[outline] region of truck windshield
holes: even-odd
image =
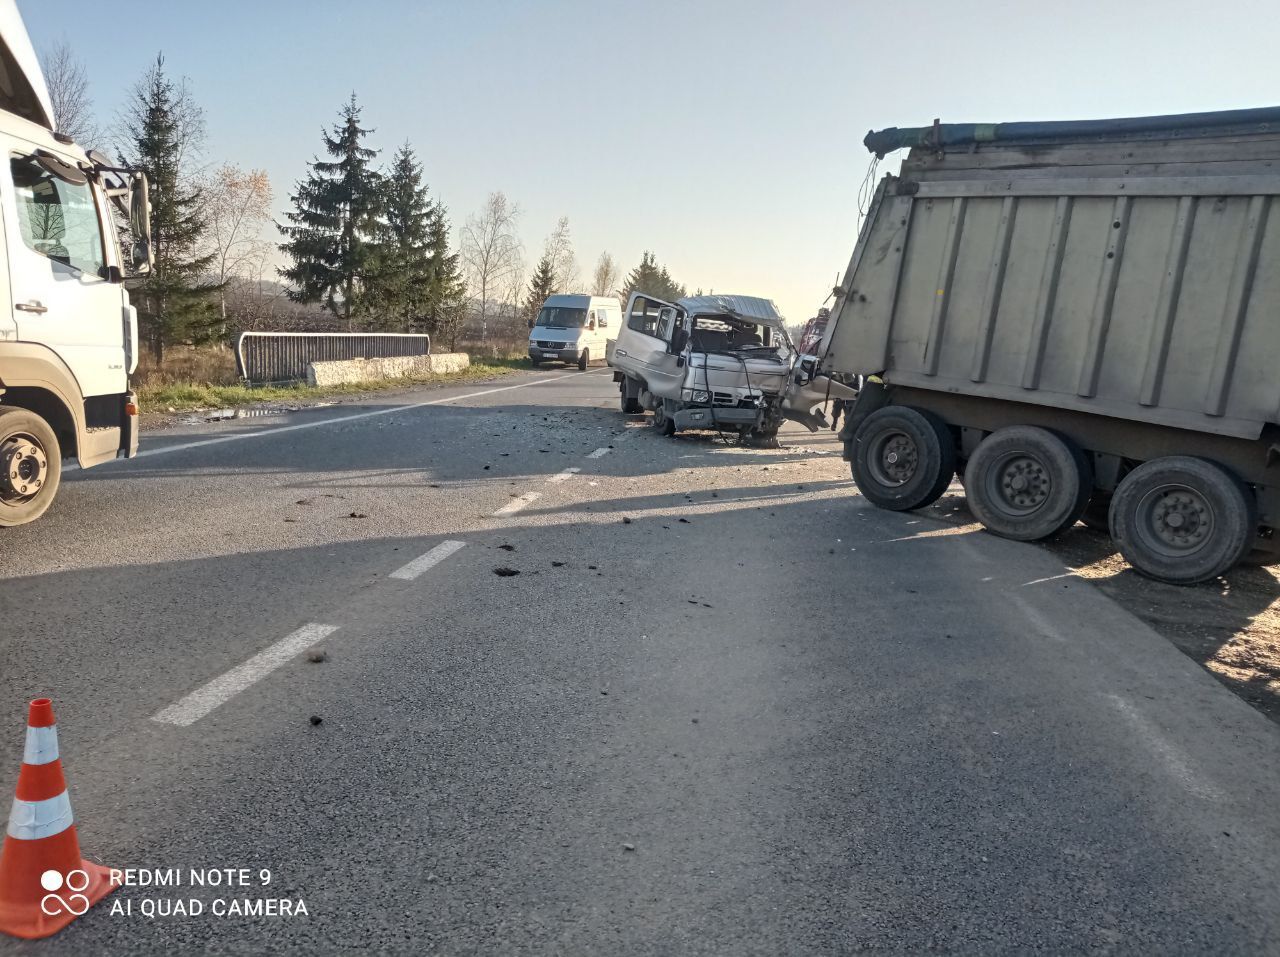
[[[587,310],[583,308],[557,307],[544,307],[540,311],[535,325],[540,327],[560,329],[581,328],[586,325]]]

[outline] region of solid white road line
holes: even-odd
[[[568,480],[581,471],[579,467],[571,467],[547,479],[548,483],[555,484],[561,483]]]
[[[588,454],[585,458],[592,459],[598,459],[608,454],[611,450],[606,447],[601,447]]]
[[[153,716],[152,721],[183,726],[189,726],[278,668],[295,655],[336,631],[338,626],[311,623],[306,625],[239,665],[226,672]]]
[[[391,573],[390,578],[405,580],[411,580],[415,579],[428,570],[465,546],[466,542],[450,540],[440,544]]]
[[[599,374],[598,370],[584,372],[575,372],[551,378],[484,390],[463,395],[440,398],[320,420],[264,429],[150,449],[142,449],[135,458],[166,454],[230,442],[314,428],[454,402],[462,401],[492,394],[561,381],[576,376]],[[131,460],[115,459],[100,464],[105,465],[112,463]]]
[[[540,497],[540,493],[534,492],[529,492],[513,499],[493,514],[497,516],[511,515],[518,512]]]

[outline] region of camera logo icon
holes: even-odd
[[[65,876],[59,871],[51,869],[43,872],[40,877],[40,882],[43,889],[48,892],[41,900],[40,906],[43,913],[48,916],[55,916],[65,911],[79,917],[86,913],[90,906],[90,901],[82,892],[87,889],[90,883],[90,876],[86,871],[79,869],[70,870]],[[58,892],[65,892],[65,897]]]

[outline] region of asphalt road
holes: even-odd
[[[665,439],[620,414],[608,370],[532,374],[267,418],[147,433],[143,458],[71,475],[47,518],[0,538],[0,783],[10,788],[21,759],[26,699],[53,696],[83,851],[112,867],[180,872],[179,886],[122,888],[49,943],[0,942],[0,953],[811,954],[860,951],[1236,953],[1280,950],[1280,732],[1140,622],[1064,570],[1047,552],[869,506],[855,494],[831,437],[786,431],[780,450],[739,449],[706,435]],[[214,900],[304,900],[306,916],[214,916]],[[250,887],[191,888],[191,869],[251,868]],[[193,898],[201,914],[159,916]]]

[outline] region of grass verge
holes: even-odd
[[[511,359],[484,359],[474,361],[462,372],[397,378],[322,387],[312,387],[302,383],[279,386],[250,387],[242,384],[221,385],[193,382],[169,382],[154,385],[144,384],[138,387],[139,402],[143,412],[175,412],[231,408],[263,403],[296,403],[336,396],[396,390],[423,384],[443,384],[493,378],[528,368],[527,360]]]

